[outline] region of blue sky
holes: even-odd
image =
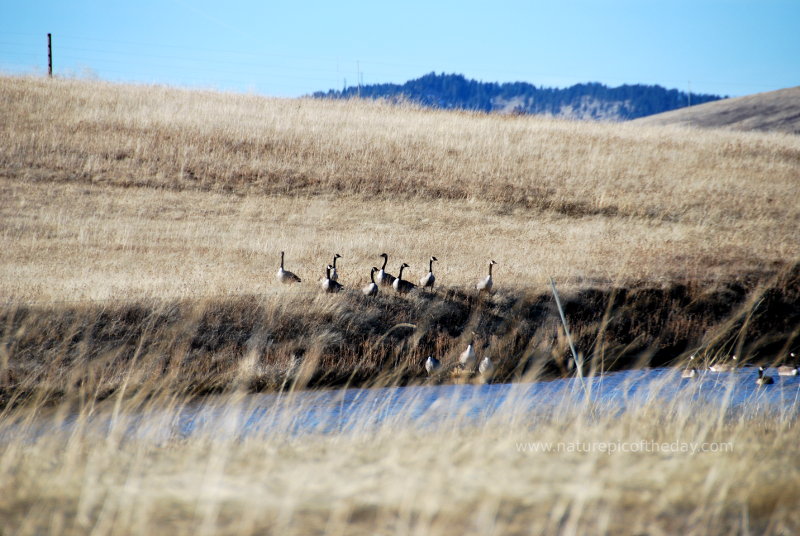
[[[0,0],[0,73],[46,73],[46,33],[53,33],[54,71],[58,75],[219,89],[291,97],[356,83],[403,82],[432,71],[461,74],[484,81],[525,81],[538,85],[562,87],[581,82],[660,84],[672,88],[736,96],[800,85],[800,0],[591,1],[575,0],[540,2],[504,1],[485,2],[453,1],[358,2],[310,0],[306,2],[147,0],[133,2]]]

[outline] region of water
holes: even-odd
[[[367,430],[383,425],[401,424],[420,428],[478,423],[485,419],[500,415],[544,416],[570,405],[581,406],[588,395],[600,412],[618,412],[656,396],[668,403],[679,399],[689,403],[700,401],[727,406],[730,410],[744,409],[797,414],[800,407],[800,377],[778,377],[775,371],[768,371],[775,379],[775,385],[757,387],[755,369],[744,369],[728,373],[702,373],[695,379],[681,379],[679,370],[657,369],[619,372],[584,380],[568,379],[545,382],[478,385],[439,385],[296,392],[292,394],[250,394],[235,402],[227,398],[213,398],[184,407],[172,426],[175,433],[185,437],[196,433],[235,434],[248,437],[278,433],[298,434],[307,433],[335,434]]]
[[[570,407],[585,407],[587,397],[591,400],[593,410],[604,415],[618,413],[654,398],[670,404],[692,404],[698,401],[727,408],[729,415],[741,411],[775,412],[793,418],[800,413],[800,377],[779,377],[774,369],[766,372],[775,379],[775,384],[761,387],[755,385],[756,369],[746,368],[727,373],[704,372],[692,379],[681,379],[679,370],[662,368],[619,372],[584,380],[566,379],[544,382],[479,385],[433,385],[321,391],[303,391],[291,393],[209,397],[189,404],[166,407],[150,407],[138,412],[125,411],[115,415],[114,410],[101,411],[79,421],[74,414],[25,424],[24,429],[34,437],[55,431],[71,432],[78,426],[105,436],[112,430],[121,431],[124,437],[151,438],[159,440],[203,434],[215,437],[255,438],[278,434],[338,434],[372,430],[384,425],[399,425],[423,428],[480,424],[484,419],[522,417],[531,422]],[[20,433],[21,423],[0,424],[0,442]]]

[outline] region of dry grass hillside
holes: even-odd
[[[652,126],[659,125],[675,125],[708,128],[723,128],[742,131],[751,131],[780,132],[792,134],[800,134],[800,86],[775,91],[722,100],[667,112],[634,120],[635,124]]]
[[[544,289],[548,275],[573,288],[635,281],[720,280],[748,272],[768,272],[800,258],[800,224],[793,203],[800,175],[800,138],[790,135],[700,131],[441,112],[366,102],[293,100],[64,80],[2,78],[0,120],[0,248],[0,294],[9,300],[38,301],[212,295],[272,290],[280,250],[287,250],[287,266],[310,282],[317,279],[334,252],[341,253],[344,283],[363,284],[381,252],[389,252],[393,273],[403,260],[411,265],[409,277],[420,278],[432,253],[439,258],[440,284],[468,286],[485,273],[487,260],[495,258],[497,285]]]

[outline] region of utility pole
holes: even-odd
[[[47,33],[48,53],[48,77],[52,78],[53,74],[52,63],[52,48],[51,33]]]

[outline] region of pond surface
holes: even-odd
[[[699,403],[717,405],[733,416],[737,411],[774,412],[792,418],[800,414],[800,376],[780,377],[774,369],[766,370],[776,383],[766,386],[756,386],[757,369],[745,368],[725,373],[700,372],[696,378],[682,379],[680,370],[661,368],[618,372],[585,379],[564,379],[545,382],[475,385],[427,385],[365,389],[351,389],[209,397],[191,403],[116,413],[112,410],[98,411],[83,419],[70,415],[49,419],[43,417],[24,425],[25,434],[37,437],[57,430],[70,432],[77,427],[101,434],[116,430],[128,437],[148,437],[158,440],[204,434],[216,437],[256,438],[276,434],[331,434],[367,431],[382,426],[402,425],[422,428],[479,424],[489,418],[508,419],[523,418],[532,423],[555,413],[585,406],[588,397],[595,412],[612,415],[652,400],[674,405]],[[21,432],[21,423],[0,424],[0,439],[4,440]]]
[[[703,372],[693,379],[682,379],[679,370],[661,368],[618,372],[583,380],[566,379],[543,382],[476,385],[430,385],[324,391],[305,391],[288,394],[265,394],[247,395],[237,402],[226,401],[220,405],[214,398],[182,408],[178,419],[172,424],[174,432],[184,436],[213,429],[218,433],[231,433],[254,436],[277,432],[302,433],[341,433],[394,424],[413,425],[421,427],[473,424],[494,416],[524,415],[529,419],[538,415],[543,417],[570,406],[582,406],[588,396],[598,412],[618,412],[656,397],[666,403],[711,403],[733,410],[773,411],[794,414],[800,414],[800,377],[779,377],[774,369],[766,372],[775,379],[774,385],[756,386],[757,370],[748,368],[726,373]]]

